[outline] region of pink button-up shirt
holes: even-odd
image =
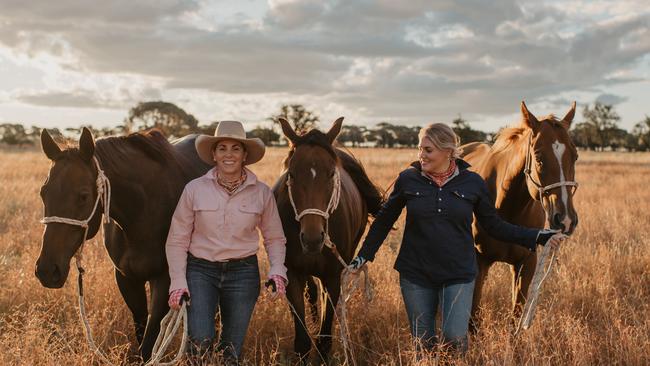
[[[259,246],[259,234],[257,228],[261,232],[270,264],[269,276],[278,275],[286,279],[286,268],[284,264],[286,249],[286,240],[274,197],[270,188],[262,182],[258,181],[254,173],[246,169],[247,179],[231,197],[217,182],[214,167],[203,176],[193,180],[186,185],[172,218],[171,225],[166,244],[166,252],[171,280],[170,292],[177,289],[187,288],[186,276],[187,252],[196,257],[212,261],[224,261],[246,257],[256,253]]]

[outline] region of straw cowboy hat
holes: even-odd
[[[253,164],[261,160],[265,153],[265,146],[261,139],[257,138],[246,138],[246,134],[242,123],[238,121],[222,121],[218,123],[214,136],[204,135],[198,136],[195,142],[196,151],[201,159],[209,165],[215,165],[212,152],[212,148],[218,141],[226,139],[235,140],[243,144],[246,150],[247,156],[244,165]]]

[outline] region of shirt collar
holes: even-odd
[[[258,181],[256,176],[251,170],[246,167],[243,168],[246,172],[247,177],[245,182],[242,184],[242,188],[243,187],[250,185],[255,185]],[[216,182],[216,166],[214,167],[204,174],[203,178],[205,179],[209,179],[215,182]]]

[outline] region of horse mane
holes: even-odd
[[[522,139],[528,138],[532,132],[529,128],[525,126],[525,122],[522,120],[519,126],[509,127],[502,129],[497,135],[494,144],[491,149],[492,153],[497,153],[506,152],[515,147],[517,143],[522,141]],[[549,115],[539,119],[540,123],[550,123],[555,128],[564,128],[561,123],[561,121],[553,114],[549,114]]]
[[[288,169],[288,164],[295,151],[298,146],[305,145],[317,146],[323,148],[336,161],[340,163],[344,170],[348,173],[355,184],[367,206],[369,215],[375,216],[378,212],[384,200],[384,195],[379,187],[374,184],[370,179],[360,161],[348,150],[343,150],[340,146],[335,147],[331,145],[325,133],[315,129],[313,129],[301,135],[296,140],[291,143],[290,149],[288,154],[283,161],[284,170]]]
[[[162,132],[156,129],[142,131],[130,134],[126,136],[113,136],[99,139],[96,141],[95,152],[104,170],[119,171],[131,166],[130,162],[133,160],[133,153],[141,153],[153,161],[158,163],[182,174],[187,181],[193,176],[188,168],[188,162],[175,151]]]

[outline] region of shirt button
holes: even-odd
[[[442,201],[442,198],[438,198],[438,201]]]
[[[439,188],[439,191],[442,191],[442,188]]]
[[[436,211],[441,212],[442,210],[440,208]]]

